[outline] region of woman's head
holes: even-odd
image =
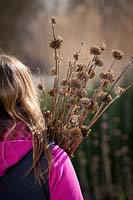
[[[33,83],[31,78],[31,74],[28,68],[18,60],[14,57],[5,55],[4,54],[0,54],[0,111],[3,116],[3,118],[6,113],[14,122],[17,120],[21,120],[29,124],[30,126],[33,122],[33,124],[40,129],[41,128],[43,129],[44,125],[44,121],[42,116],[38,102],[37,97]]]
[[[7,119],[11,120],[13,123],[13,125],[9,132],[10,139],[11,137],[13,132],[12,130],[16,127],[17,121],[22,121],[27,124],[31,131],[32,129],[33,141],[33,166],[38,177],[39,179],[40,177],[41,172],[39,169],[39,165],[38,161],[43,151],[44,152],[46,156],[49,163],[50,163],[50,153],[48,149],[46,151],[45,146],[47,142],[46,135],[44,131],[43,131],[45,127],[43,116],[41,112],[36,93],[31,77],[31,74],[29,69],[17,59],[15,57],[2,54],[0,54],[0,121],[4,119],[8,121]]]

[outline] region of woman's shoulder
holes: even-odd
[[[80,187],[76,173],[72,164],[71,160],[67,154],[59,145],[54,144],[51,146],[52,156],[52,166],[50,171],[49,172],[49,185],[51,197],[51,200],[57,200],[61,199],[66,200],[70,199],[73,200],[83,200],[83,199]]]
[[[53,142],[52,144],[51,142],[51,147],[52,159],[52,163],[53,167],[56,167],[57,165],[61,165],[59,166],[63,165],[64,161],[65,163],[65,160],[69,159],[69,156],[67,154],[60,146]]]

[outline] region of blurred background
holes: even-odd
[[[21,1],[15,0],[0,0],[0,51],[11,54],[17,57],[23,62],[29,66],[32,71],[35,84],[37,84],[39,80],[37,73],[37,67],[39,67],[43,75],[42,77],[46,88],[53,84],[53,80],[49,74],[49,70],[53,65],[53,51],[49,47],[49,42],[52,38],[50,22],[50,17],[53,16],[57,18],[56,32],[63,37],[64,42],[61,51],[63,59],[61,69],[61,76],[65,76],[68,61],[76,50],[79,49],[81,41],[84,41],[84,48],[81,55],[82,62],[89,56],[89,48],[93,45],[100,45],[104,40],[108,49],[104,56],[105,64],[105,68],[112,62],[111,49],[115,48],[120,49],[125,53],[124,59],[120,63],[115,66],[115,73],[118,74],[125,65],[133,53],[133,11],[132,13],[133,4],[133,0],[45,0],[25,0]],[[85,200],[102,200],[106,199],[117,200],[133,200],[133,139],[132,130],[133,126],[132,121],[132,111],[133,93],[131,89],[120,98],[96,124],[93,129],[91,135],[81,144],[72,160],[75,167]],[[120,84],[125,86],[132,81],[132,69],[129,69],[124,78]]]

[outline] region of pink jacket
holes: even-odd
[[[74,169],[70,159],[67,154],[66,152],[57,145],[52,145],[52,167],[50,171],[49,172],[49,179],[50,199],[53,200],[83,200],[83,199],[79,183]],[[7,140],[6,142],[0,141],[0,176],[3,176],[10,167],[14,165],[21,160],[21,158],[29,152],[32,148],[32,142],[31,138],[26,137],[26,138],[18,136],[20,135],[18,134],[17,138],[14,140]],[[24,131],[25,124],[21,123],[17,125],[17,129],[18,133]]]

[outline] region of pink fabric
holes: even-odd
[[[55,145],[52,149],[53,160],[52,161],[52,167],[50,172],[49,173],[49,177],[50,195],[50,200],[83,200],[82,194],[81,191],[77,177],[74,169],[70,159],[67,154],[67,153],[62,150],[58,145]]]
[[[70,159],[67,154],[67,153],[62,150],[58,145],[52,145],[52,150],[51,148],[52,154],[52,167],[50,171],[49,172],[49,180],[50,196],[50,200],[83,200],[78,180],[74,169]],[[16,140],[14,140],[0,141],[0,176],[3,176],[9,168],[17,163],[25,155],[32,149],[32,143],[31,136],[26,138],[18,136]],[[16,128],[17,131],[22,133],[24,130],[24,126],[20,123]],[[24,135],[27,135],[24,131],[23,136]],[[4,134],[6,135],[6,131]]]
[[[8,132],[12,126],[12,121],[8,121],[8,127],[5,128],[0,134],[2,135],[3,141],[0,141],[0,176],[3,176],[9,168],[18,162],[26,154],[32,149],[32,136],[31,132],[27,129],[26,128],[26,124],[20,120],[17,124],[15,128],[12,132],[13,138],[10,138]]]
[[[12,141],[0,142],[0,176],[3,176],[9,168],[15,164],[20,160],[21,160],[22,157],[31,150],[32,146],[32,144],[31,140],[10,140]]]

